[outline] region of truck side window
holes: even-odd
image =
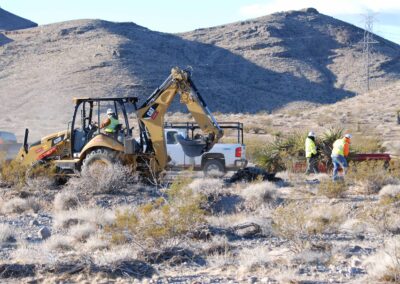
[[[178,133],[174,131],[171,131],[167,132],[167,144],[177,144],[177,141],[175,137],[175,133],[176,134]]]

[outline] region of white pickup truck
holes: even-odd
[[[221,128],[226,129],[236,129],[238,134],[237,137],[237,143],[233,144],[216,143],[210,151],[199,156],[194,157],[190,157],[185,154],[181,145],[178,141],[177,135],[180,135],[185,138],[193,139],[195,130],[198,129],[198,125],[191,123],[166,123],[165,128],[165,133],[167,152],[171,159],[168,166],[173,169],[192,168],[195,170],[203,170],[206,175],[213,173],[222,174],[229,170],[237,170],[246,167],[247,163],[245,152],[245,146],[243,142],[243,125],[240,123],[219,123]]]
[[[5,160],[13,160],[19,151],[22,145],[22,143],[17,143],[17,139],[15,135],[13,133],[4,131],[0,131],[0,161]]]

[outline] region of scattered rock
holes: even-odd
[[[0,279],[3,278],[16,278],[31,277],[35,275],[35,265],[31,264],[22,265],[20,264],[1,264],[0,267]]]
[[[49,238],[51,236],[51,232],[49,228],[45,226],[46,227],[42,227],[38,232],[39,237],[43,239],[43,240]]]
[[[262,231],[260,225],[259,225],[255,223],[244,223],[246,224],[241,224],[234,227],[233,229],[236,235],[246,238],[254,237],[261,234]]]

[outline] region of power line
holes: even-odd
[[[373,51],[372,44],[380,43],[373,39],[373,27],[376,15],[370,12],[367,12],[369,13],[363,15],[364,17],[364,23],[365,29],[364,27],[363,48],[363,54],[365,70],[366,82],[366,91],[368,92],[370,89],[370,66],[372,51]]]

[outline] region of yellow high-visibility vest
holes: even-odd
[[[334,142],[332,151],[332,155],[337,156],[342,155],[340,156],[344,156],[344,150],[345,142],[344,138],[340,139],[339,139]]]
[[[312,155],[313,154],[317,154],[316,146],[314,141],[311,138],[307,137],[305,143],[306,158],[310,158]]]
[[[110,119],[110,124],[105,128],[105,132],[110,133],[114,133],[118,124],[120,124],[118,119],[115,119],[115,118],[111,116]]]

